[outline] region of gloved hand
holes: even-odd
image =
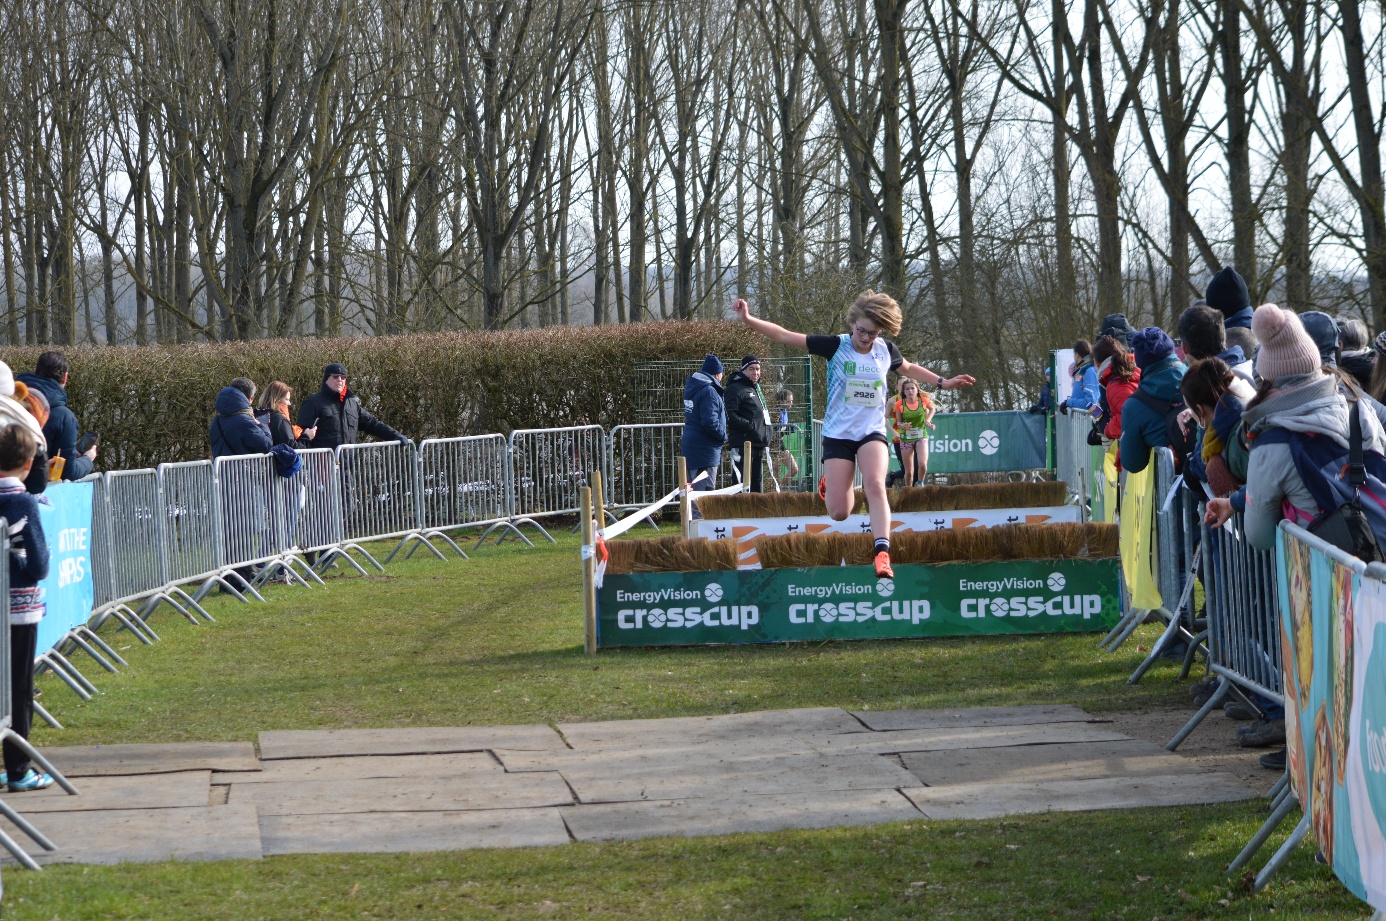
[[[1061,414],[1068,415],[1068,401],[1066,400],[1061,402],[1059,406],[1059,411]]]
[[[409,438],[402,434],[397,434],[397,441],[402,445],[413,446],[413,441]]]

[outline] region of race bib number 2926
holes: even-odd
[[[882,402],[882,382],[878,380],[870,380],[848,379],[846,383],[844,400],[847,405],[869,407],[879,406]]]

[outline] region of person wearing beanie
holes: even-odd
[[[715,354],[707,354],[699,370],[687,378],[682,397],[684,424],[681,440],[681,454],[686,460],[689,481],[695,491],[715,490],[722,445],[727,441],[727,415],[723,388],[721,384],[723,365]]]
[[[732,373],[727,380],[724,398],[727,422],[727,439],[732,462],[732,474],[735,482],[741,482],[744,446],[747,441],[751,444],[751,468],[750,491],[759,493],[763,491],[763,473],[766,451],[770,443],[772,432],[769,410],[759,383],[762,373],[762,363],[756,355],[747,355],[742,360],[740,369]]]
[[[339,362],[325,366],[320,390],[302,403],[298,417],[298,425],[305,430],[316,428],[316,434],[310,441],[310,448],[337,448],[343,445],[356,444],[361,433],[383,440],[409,444],[411,440],[363,408],[358,397],[348,386],[347,368]]]
[[[1156,405],[1173,407],[1182,402],[1179,388],[1186,368],[1175,354],[1174,343],[1164,331],[1157,327],[1145,327],[1132,336],[1132,352],[1141,376],[1138,388],[1124,405],[1120,446],[1120,460],[1123,470],[1133,473],[1143,471],[1148,464],[1152,449],[1171,446],[1164,411],[1157,411]]]
[[[1296,438],[1300,449],[1306,448],[1306,436],[1313,436],[1316,451],[1331,446],[1346,464],[1349,444],[1350,412],[1357,411],[1365,452],[1386,453],[1386,432],[1375,414],[1359,403],[1349,404],[1339,388],[1339,378],[1322,371],[1319,350],[1298,316],[1271,303],[1256,309],[1252,327],[1262,346],[1255,363],[1264,388],[1244,411],[1241,424],[1250,444],[1246,485],[1229,497],[1211,500],[1206,507],[1205,521],[1218,528],[1235,513],[1244,514],[1242,530],[1249,545],[1262,551],[1273,549],[1279,521],[1286,517],[1305,525],[1326,510],[1320,509],[1295,464]],[[1239,730],[1238,743],[1247,747],[1266,747],[1284,743],[1283,712],[1271,711],[1267,718]]]
[[[1329,375],[1337,377],[1340,391],[1345,397],[1356,397],[1368,405],[1386,428],[1386,406],[1366,392],[1354,376],[1348,374],[1341,364],[1342,351],[1341,328],[1335,320],[1324,312],[1310,311],[1298,315],[1307,334],[1319,352],[1322,369]]]
[[[1205,304],[1219,311],[1224,317],[1227,345],[1239,347],[1245,356],[1252,356],[1258,343],[1252,325],[1252,312],[1249,292],[1245,281],[1233,267],[1227,266],[1214,275],[1205,288]]]

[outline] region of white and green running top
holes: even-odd
[[[808,352],[827,359],[827,403],[823,424],[823,437],[856,441],[874,434],[888,436],[886,413],[888,389],[886,385],[888,373],[903,364],[904,360],[898,348],[890,341],[878,337],[873,343],[870,353],[863,355],[853,348],[850,335],[844,334],[839,336],[811,335],[807,337]]]

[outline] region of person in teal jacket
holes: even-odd
[[[1174,343],[1166,333],[1157,327],[1147,327],[1134,334],[1131,347],[1142,378],[1138,390],[1172,405],[1181,401],[1180,385],[1187,369],[1176,355]],[[1164,416],[1134,396],[1124,404],[1120,448],[1121,469],[1131,473],[1138,473],[1148,465],[1152,449],[1170,445]]]

